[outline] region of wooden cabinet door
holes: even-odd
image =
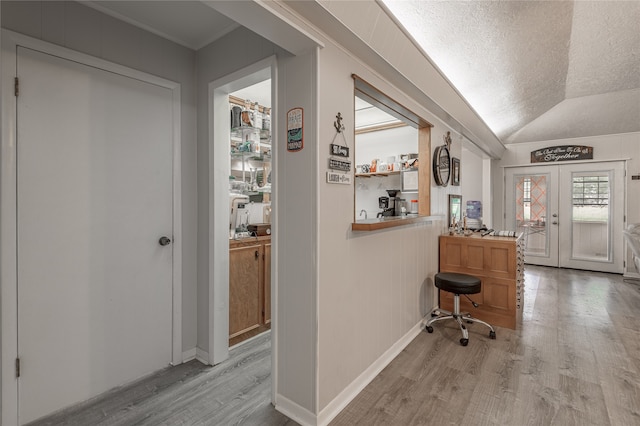
[[[230,262],[229,275],[229,337],[232,338],[260,327],[262,320],[262,282],[263,273],[262,244],[256,244],[230,249],[229,255]]]
[[[271,244],[269,243],[264,245],[264,324],[270,324],[271,320]]]

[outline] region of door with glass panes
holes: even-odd
[[[505,171],[506,182],[505,205],[506,227],[524,233],[526,262],[532,264],[619,273],[623,271],[623,249],[622,230],[624,226],[624,201],[625,197],[624,178],[625,163],[621,161],[615,162],[583,163],[509,168]]]

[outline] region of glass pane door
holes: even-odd
[[[526,263],[550,266],[558,266],[557,246],[557,167],[524,167],[506,170],[506,185],[507,190],[505,196],[507,230],[514,230],[524,235]]]
[[[559,252],[559,266],[571,268],[618,273],[623,272],[623,245],[622,236],[624,208],[624,162],[609,162],[605,163],[575,164],[563,166],[560,171],[560,215],[562,222],[560,229]]]
[[[611,233],[610,220],[611,213],[609,199],[609,172],[588,172],[586,173],[572,173],[571,183],[572,187],[572,199],[571,218],[572,234],[571,259],[582,260],[610,261],[612,257],[610,238]]]
[[[517,232],[523,232],[525,236],[525,250],[528,255],[537,255],[548,256],[549,251],[546,227],[547,229],[547,175],[541,175],[539,176],[531,175],[517,177],[515,186],[516,194],[516,228]]]

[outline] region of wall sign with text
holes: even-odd
[[[303,108],[298,107],[292,109],[287,112],[287,150],[290,152],[297,152],[302,150],[304,146],[303,131]]]
[[[556,146],[539,149],[531,152],[531,163],[544,163],[564,161],[587,160],[593,159],[593,147],[588,146],[568,145],[561,146]]]

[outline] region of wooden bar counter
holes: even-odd
[[[469,236],[459,235],[441,235],[439,241],[439,272],[456,272],[472,275],[482,280],[482,291],[478,294],[470,295],[471,299],[480,306],[476,309],[464,296],[460,296],[460,308],[462,312],[469,312],[472,316],[490,323],[491,325],[515,329],[518,315],[522,314],[522,306],[524,286],[524,258],[522,234],[516,237],[481,236],[475,233]],[[453,311],[453,294],[440,290],[440,308]]]

